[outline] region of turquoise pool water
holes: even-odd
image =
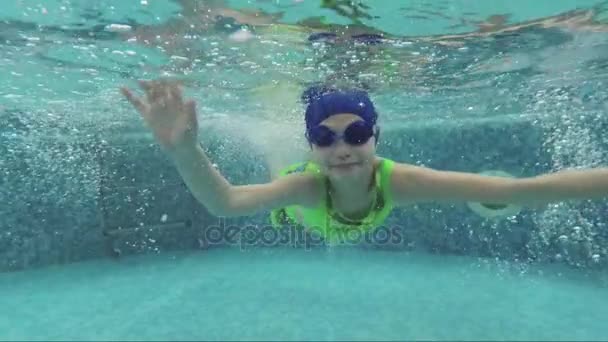
[[[0,274],[0,288],[4,294],[0,332],[4,340],[326,340],[596,340],[605,340],[608,333],[604,318],[608,313],[605,282],[564,269],[529,268],[511,264],[482,261],[471,258],[433,256],[399,252],[367,251],[345,248],[325,252],[278,248],[243,251],[218,249],[200,253],[169,253],[159,256],[129,258],[118,263],[111,261],[97,261],[20,273]]]
[[[283,153],[295,153],[291,144],[268,144],[259,136],[280,139],[300,134],[301,110],[296,100],[303,85],[328,79],[368,87],[382,112],[382,124],[393,129],[410,124],[457,124],[487,120],[529,120],[542,129],[561,123],[563,128],[547,138],[547,148],[554,149],[553,168],[606,164],[606,138],[592,135],[585,124],[605,117],[608,94],[608,35],[605,1],[363,1],[359,18],[339,13],[353,10],[345,3],[332,9],[316,0],[222,1],[195,2],[186,0],[14,1],[0,3],[0,119],[8,125],[0,128],[1,151],[10,158],[0,157],[0,170],[25,184],[17,189],[1,179],[3,213],[25,217],[40,216],[36,208],[13,207],[12,199],[26,193],[61,204],[81,195],[83,203],[93,203],[99,174],[76,150],[61,150],[62,143],[147,135],[135,113],[120,96],[116,88],[140,78],[177,77],[186,83],[188,95],[198,100],[203,130],[215,125],[259,141],[270,152],[281,146]],[[155,254],[50,265],[0,273],[0,340],[557,340],[607,340],[608,278],[605,269],[522,263],[406,251],[392,252],[362,248],[339,248],[327,250],[214,248],[200,251],[165,251]],[[331,23],[348,32],[382,32],[388,38],[383,45],[310,44],[309,34],[327,29]],[[586,228],[594,223],[576,215],[601,215],[593,210],[581,214],[571,207],[555,206],[539,216],[537,223],[548,233],[565,225]],[[0,256],[22,261],[26,254],[3,254],[18,233],[2,224]],[[231,15],[248,24],[252,35],[240,35]],[[20,174],[14,163],[22,159],[34,166],[33,172]],[[47,155],[35,153],[51,141],[59,146]],[[77,187],[63,188],[61,182],[84,178]],[[45,187],[28,187],[28,180],[43,179]],[[18,251],[34,248],[21,240]],[[200,15],[204,10],[212,12],[211,21]],[[250,16],[252,9],[262,9],[263,15]],[[599,265],[608,255],[598,252]],[[37,217],[46,224],[55,218]],[[52,246],[36,245],[47,252]],[[76,242],[82,237],[67,234]]]

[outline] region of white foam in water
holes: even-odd
[[[289,340],[544,340],[598,340],[608,336],[608,325],[604,324],[608,313],[608,292],[605,287],[581,276],[560,277],[547,271],[542,276],[535,272],[522,273],[469,258],[447,257],[345,248],[338,248],[331,251],[270,248],[246,251],[234,248],[171,255],[167,253],[156,256],[92,262],[20,272],[0,274],[0,289],[4,297],[0,310],[0,331],[3,339],[41,339],[116,340],[120,339]]]
[[[254,38],[255,37],[250,31],[242,29],[235,32],[230,35],[229,38],[231,41],[238,42],[245,42],[250,40]]]
[[[112,32],[127,32],[131,30],[133,28],[129,25],[121,24],[110,24],[105,27],[106,32],[107,31]]]
[[[206,120],[206,123],[212,125],[221,131],[227,136],[235,141],[244,141],[260,153],[274,176],[282,169],[294,163],[306,160],[308,151],[301,128],[303,124],[279,120],[270,120],[258,117],[254,118],[248,116],[238,115],[232,115],[213,122]],[[275,118],[286,115],[286,112],[278,112],[276,111],[268,114]]]

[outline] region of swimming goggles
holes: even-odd
[[[326,126],[320,125],[310,128],[307,133],[307,138],[311,143],[321,147],[326,147],[334,144],[337,140],[342,139],[348,144],[351,145],[356,146],[364,144],[375,134],[373,126],[362,120],[359,120],[352,123],[345,129],[343,134],[339,135],[335,132]]]

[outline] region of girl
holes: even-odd
[[[129,88],[121,88],[123,94],[138,111],[154,134],[157,141],[174,161],[181,176],[192,193],[215,216],[248,215],[261,210],[272,209],[272,221],[276,224],[294,223],[318,233],[329,242],[337,241],[347,231],[368,232],[379,226],[394,207],[425,201],[466,201],[499,204],[529,205],[575,199],[596,199],[608,196],[608,168],[564,171],[520,179],[486,176],[468,173],[443,171],[396,162],[376,155],[376,144],[380,133],[374,105],[365,92],[353,90],[343,91],[332,89],[309,89],[303,97],[307,104],[305,115],[307,139],[311,149],[311,160],[289,167],[282,172],[282,176],[264,184],[232,185],[214,168],[198,142],[198,126],[194,100],[184,101],[179,86],[163,80],[138,82],[145,92],[145,98],[137,97]]]

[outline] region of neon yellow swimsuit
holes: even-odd
[[[332,209],[331,199],[328,190],[328,180],[322,175],[318,166],[312,162],[305,162],[292,165],[281,171],[280,176],[296,172],[305,172],[314,174],[324,188],[325,197],[315,208],[308,208],[300,206],[291,206],[271,211],[271,222],[277,229],[283,225],[299,225],[321,235],[327,242],[334,243],[347,240],[348,233],[354,232],[360,235],[372,231],[382,224],[393,208],[393,201],[390,189],[390,178],[394,165],[394,161],[387,159],[382,159],[377,168],[375,176],[376,198],[372,209],[364,219],[353,222],[343,221]]]

